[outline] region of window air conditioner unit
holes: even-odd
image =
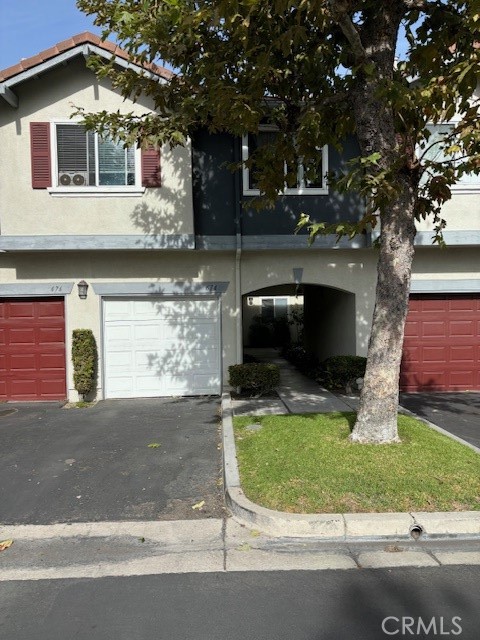
[[[59,175],[59,186],[86,186],[88,183],[88,172],[60,172]]]

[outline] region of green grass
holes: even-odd
[[[352,444],[348,439],[355,415],[338,413],[300,415],[241,417],[233,418],[242,487],[247,497],[258,504],[273,509],[295,513],[318,513],[480,510],[480,455],[470,449],[435,431],[419,421],[407,416],[399,416],[399,433],[402,443],[389,445],[366,445]],[[262,424],[262,429],[250,432],[245,427],[251,424]]]

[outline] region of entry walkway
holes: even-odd
[[[246,353],[260,362],[269,362],[277,364],[280,368],[280,385],[276,390],[279,398],[261,398],[238,399],[232,401],[233,410],[235,415],[254,415],[300,413],[350,412],[356,408],[356,398],[349,396],[339,397],[320,386],[314,381],[300,373],[273,348],[266,349],[247,349]]]

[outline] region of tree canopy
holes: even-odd
[[[139,116],[114,113],[83,114],[87,125],[123,139],[128,145],[141,139],[180,145],[200,126],[212,132],[225,131],[237,136],[257,132],[262,123],[270,125],[277,132],[246,161],[262,194],[261,205],[270,205],[295,178],[298,157],[306,167],[316,167],[324,144],[341,149],[347,135],[356,135],[361,152],[340,175],[328,175],[330,190],[356,190],[368,203],[364,217],[356,223],[346,221],[333,224],[303,216],[298,224],[308,228],[312,239],[321,232],[352,236],[381,223],[377,294],[366,376],[354,440],[384,442],[395,440],[399,368],[410,281],[416,220],[431,216],[435,226],[434,239],[442,240],[442,204],[451,197],[451,187],[467,173],[480,173],[480,128],[477,87],[480,56],[480,0],[216,0],[77,0],[80,10],[96,16],[95,23],[103,28],[104,38],[112,36],[138,64],[165,63],[176,72],[171,81],[162,82],[148,74],[92,61],[98,74],[109,77],[122,94],[136,100],[142,94],[152,97],[156,111]],[[395,54],[401,37],[405,39],[406,50],[399,60]]]

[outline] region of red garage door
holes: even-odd
[[[400,382],[400,386],[405,391],[435,390],[442,391],[480,390],[480,294],[449,295],[411,295],[405,331],[404,349]]]
[[[34,299],[4,299],[0,301],[0,400],[28,401],[33,400],[60,400],[66,397],[64,300],[56,298]]]

